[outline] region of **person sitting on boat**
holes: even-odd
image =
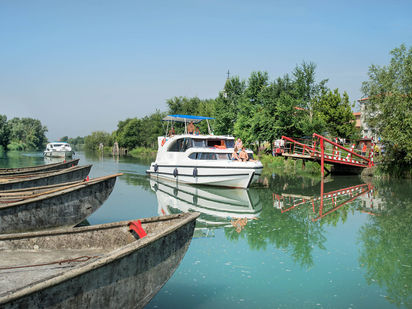
[[[169,131],[169,137],[171,137],[175,135],[175,131],[173,125]]]
[[[200,133],[199,127],[197,126],[196,125],[195,134],[195,135],[199,135]]]
[[[239,138],[238,138],[235,143],[235,148],[239,149],[240,150],[242,149],[243,145],[242,140]]]
[[[245,149],[245,147],[242,147],[242,149],[240,153],[239,152],[239,157],[242,162],[248,162],[246,161],[252,162],[256,162],[256,160],[250,159]]]
[[[234,150],[232,154],[231,160],[237,161],[241,161],[241,160],[238,154],[238,150],[236,146],[235,145]]]
[[[194,134],[195,128],[194,123],[193,125],[193,121],[190,121],[190,122],[187,127],[187,130],[188,134]]]

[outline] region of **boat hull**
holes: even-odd
[[[67,189],[42,196],[17,202],[6,204],[0,204],[0,233],[12,233],[23,232],[61,227],[71,227],[76,225],[84,220],[101,206],[111,193],[114,187],[116,180],[116,176],[111,176],[98,181],[82,182],[77,185],[70,185]]]
[[[0,292],[0,307],[5,308],[143,308],[161,288],[177,268],[187,250],[193,235],[197,214],[184,214],[185,219],[184,223],[170,230],[166,233],[152,239],[148,236],[124,247],[113,251],[114,256],[104,256],[84,266],[84,271],[80,268],[62,272],[62,276],[40,281],[30,285],[20,290],[12,291],[6,295]]]
[[[85,166],[77,166],[54,172],[54,171],[44,173],[40,175],[36,174],[32,177],[28,173],[25,178],[8,179],[3,181],[0,176],[0,190],[8,190],[51,185],[68,182],[74,181],[81,180],[85,179],[88,175],[92,166],[93,165],[87,165]]]
[[[155,166],[153,163],[147,172],[153,179],[162,179],[189,184],[200,185],[205,185],[220,186],[238,188],[248,188],[261,175],[263,167],[260,166],[256,167],[247,167],[243,168],[233,167],[234,168],[220,166],[214,167],[183,166],[163,165]]]

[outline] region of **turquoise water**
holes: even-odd
[[[129,158],[116,158],[79,153],[80,164],[93,163],[91,177],[123,172],[108,200],[87,219],[88,223],[95,224],[174,213],[182,211],[201,211],[192,242],[186,255],[176,272],[149,304],[147,308],[400,308],[412,308],[412,202],[411,183],[406,181],[392,182],[377,181],[366,183],[358,177],[328,178],[323,184],[320,180],[291,175],[279,175],[269,171],[256,186],[247,190],[224,189],[203,187],[177,186],[173,183],[150,181],[144,174],[150,162]],[[43,164],[44,158],[38,153],[12,154],[0,158],[0,167]]]

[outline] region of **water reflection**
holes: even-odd
[[[158,215],[166,215],[181,212],[186,212],[195,211],[201,213],[196,225],[195,236],[213,236],[213,228],[222,227],[234,229],[238,234],[245,228],[249,221],[257,219],[262,208],[259,196],[250,191],[242,189],[232,189],[202,186],[193,186],[164,181],[150,179],[150,184],[151,188],[156,194],[158,202]]]
[[[273,205],[283,213],[292,210],[297,207],[308,207],[312,209],[312,221],[314,222],[326,217],[344,206],[348,205],[356,200],[356,205],[358,209],[370,214],[374,214],[382,209],[382,200],[374,198],[374,186],[371,184],[359,184],[345,187],[339,189],[325,190],[325,182],[321,179],[320,186],[320,193],[317,195],[304,195],[300,193],[273,193]],[[347,212],[342,212],[341,215],[343,221],[345,221],[347,216]]]
[[[360,228],[358,240],[361,247],[359,258],[359,264],[365,271],[365,275],[368,285],[378,284],[380,287],[385,288],[387,293],[386,298],[389,302],[400,306],[412,308],[412,206],[410,190],[411,186],[411,182],[404,181],[392,183],[384,182],[380,182],[375,185],[376,191],[374,195],[374,202],[378,201],[379,210],[378,215],[370,216],[368,222]],[[376,209],[375,204],[371,209]]]

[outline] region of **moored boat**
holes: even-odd
[[[79,159],[76,159],[72,160],[49,164],[35,166],[16,168],[1,168],[0,171],[0,177],[5,176],[21,175],[25,174],[29,174],[35,172],[39,172],[54,171],[59,170],[78,165]]]
[[[137,222],[131,225],[148,234],[140,239],[129,231],[128,221],[44,232],[40,232],[0,235],[0,308],[48,308],[52,307],[67,308],[143,308],[170,277],[176,269],[186,252],[193,234],[197,212],[169,216],[141,219],[141,225]]]
[[[185,134],[158,137],[158,148],[156,160],[146,172],[152,177],[156,179],[166,179],[182,183],[219,186],[242,188],[248,188],[251,183],[255,182],[262,173],[263,166],[260,161],[253,160],[253,151],[247,150],[248,160],[244,162],[236,160],[232,160],[235,142],[233,136],[216,136],[211,133],[209,125],[209,134],[205,135],[197,134],[188,134],[187,125],[188,122],[197,123],[203,120],[207,121],[214,118],[207,117],[183,115],[169,115],[162,120],[166,121],[185,122]]]
[[[54,228],[59,227],[71,227],[81,222],[100,207],[108,197],[112,191],[116,181],[116,177],[123,174],[112,175],[91,179],[87,181],[80,181],[55,185],[16,190],[0,191],[0,233],[12,233]]]
[[[37,172],[29,174],[20,175],[0,176],[0,190],[9,190],[25,188],[43,186],[51,185],[55,184],[68,182],[85,179],[88,175],[92,166],[93,165],[87,165],[83,166],[75,166],[67,168],[62,170],[45,172]]]
[[[46,145],[46,149],[43,154],[47,157],[64,157],[62,158],[68,157],[72,157],[74,153],[74,152],[69,144],[65,142],[51,142]]]

